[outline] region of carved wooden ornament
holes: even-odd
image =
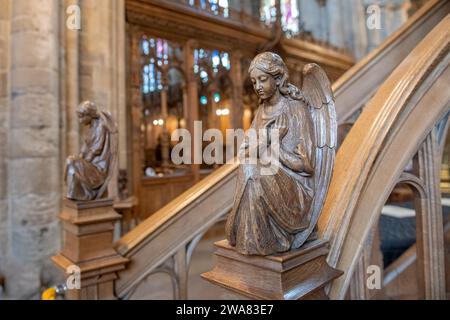
[[[81,152],[78,156],[69,156],[66,161],[65,176],[65,180],[67,184],[67,191],[66,198],[79,201],[87,201],[99,199],[106,195],[107,188],[115,167],[117,160],[117,147],[118,143],[117,132],[117,127],[110,113],[103,111],[98,111],[96,105],[89,101],[82,102],[77,111],[80,123],[88,126]]]
[[[240,163],[234,205],[227,222],[226,233],[229,242],[238,252],[248,255],[267,255],[284,252],[298,248],[309,238],[315,227],[326,196],[333,169],[337,135],[337,123],[331,84],[324,71],[317,64],[307,64],[303,70],[303,81],[301,90],[290,83],[287,67],[279,55],[266,51],[256,56],[250,65],[249,72],[255,90],[260,99],[260,105],[251,127],[257,135],[257,143],[253,143],[248,133],[240,149]],[[256,161],[245,161],[256,154]],[[273,170],[268,173],[268,167]]]

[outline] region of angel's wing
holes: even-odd
[[[310,226],[304,231],[297,234],[292,248],[298,248],[305,242],[313,231],[315,227],[324,203],[328,188],[331,178],[334,164],[335,152],[337,141],[337,121],[334,103],[334,98],[330,82],[326,74],[322,68],[316,64],[307,64],[303,70],[303,74],[302,93],[309,107],[314,125],[315,154],[314,165],[314,180],[313,184],[314,194],[314,199],[309,213],[307,217]]]
[[[96,199],[101,198],[104,194],[108,187],[109,182],[114,174],[117,162],[118,152],[118,131],[117,126],[110,112],[104,111],[100,111],[99,113],[106,126],[109,133],[109,137],[108,142],[109,140],[110,159],[109,164],[108,173],[104,183],[98,191]]]
[[[334,149],[336,147],[337,137],[337,124],[333,93],[331,88],[331,84],[326,74],[322,68],[316,64],[307,64],[303,70],[303,77],[302,92],[311,107],[311,111],[315,126],[315,136],[317,147],[322,148],[326,147]]]

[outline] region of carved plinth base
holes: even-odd
[[[328,253],[327,242],[322,240],[311,241],[299,249],[285,254],[262,257],[263,256],[246,256],[240,254],[224,240],[214,244],[216,248],[217,264],[212,271],[202,274],[203,278],[215,284],[223,287],[241,295],[254,299],[273,300],[323,299],[328,299],[323,288],[334,279],[339,277],[342,272],[329,266],[325,260]]]
[[[66,200],[60,218],[63,223],[64,241],[63,249],[59,255],[52,257],[53,262],[67,274],[70,279],[69,283],[76,284],[77,268],[79,272],[81,288],[70,290],[66,295],[66,299],[114,299],[114,281],[117,277],[116,272],[123,269],[128,260],[119,255],[112,247],[113,242],[114,224],[121,216],[114,211],[111,199],[82,202]]]

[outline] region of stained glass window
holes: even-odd
[[[282,16],[281,21],[283,29],[287,34],[289,36],[293,35],[298,34],[299,30],[299,13],[298,4],[296,0],[281,0],[281,14]],[[276,21],[276,15],[275,0],[261,0],[261,5],[260,10],[261,20],[265,22],[268,26]]]
[[[228,17],[229,15],[229,1],[227,0],[189,0],[189,5],[192,6],[197,6],[203,10],[209,11],[210,12],[216,15],[220,15],[224,17]]]
[[[143,36],[140,43],[141,61],[141,88],[143,111],[142,130],[145,159],[144,168],[150,168],[157,173],[160,173],[162,164],[162,136],[165,129],[170,134],[177,128],[184,127],[185,123],[184,105],[183,98],[185,87],[185,80],[183,66],[183,50],[180,44],[165,39],[147,36]],[[162,103],[162,96],[163,92],[166,96],[165,103],[166,116],[164,115]]]
[[[148,38],[144,36],[141,43],[143,55],[148,58],[144,65],[142,73],[142,92],[146,94],[157,91],[160,91],[162,88],[161,77],[161,67],[168,64],[169,50],[169,45],[167,41],[162,39]]]
[[[199,48],[194,51],[194,72],[198,78],[199,114],[199,118],[202,122],[203,131],[212,128],[221,130],[224,136],[227,129],[232,127],[230,117],[232,102],[232,86],[230,73],[231,69],[231,59],[229,53],[224,51]],[[210,168],[206,165],[202,165],[203,169]],[[224,144],[223,148],[226,148],[226,144]]]

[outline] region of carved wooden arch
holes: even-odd
[[[124,300],[132,299],[137,290],[142,286],[147,279],[156,274],[167,274],[171,280],[173,297],[176,301],[180,299],[185,300],[188,298],[188,280],[192,256],[201,239],[213,225],[209,224],[193,235],[192,236],[187,243],[180,245],[176,251],[171,255],[168,256],[160,265],[155,268],[149,268],[144,272],[144,276],[138,281],[128,288],[126,292],[121,294],[120,298]],[[213,221],[214,224],[220,222],[225,221],[228,214],[228,210]]]
[[[449,51],[450,47],[450,16],[447,16],[415,49],[386,81],[358,119],[338,153],[335,168],[335,172],[319,223],[319,231],[322,236],[330,240],[331,248],[328,259],[330,264],[345,272],[342,277],[334,281],[330,289],[330,298],[340,299],[344,297],[364,242],[373,226],[378,219],[381,209],[407,163],[418,151],[418,145],[425,141],[424,146],[428,148],[428,155],[435,152],[435,142],[432,133],[434,127],[447,112],[450,105],[450,93],[447,89],[450,85]],[[435,179],[433,170],[424,170],[422,180]],[[431,158],[422,153],[421,163],[424,168],[432,163]],[[443,291],[439,287],[436,292],[427,292],[427,297],[441,297]],[[432,192],[436,186],[427,185],[427,190]],[[359,175],[351,174],[358,171]]]
[[[415,175],[407,172],[403,172],[397,181],[396,184],[402,183],[406,184],[411,187],[411,188],[416,195],[422,198],[426,197],[426,191],[424,183],[421,179]]]

